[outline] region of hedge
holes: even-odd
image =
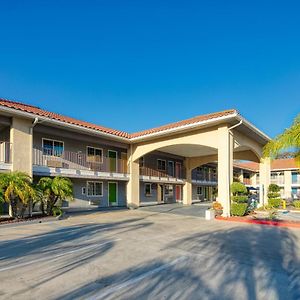
[[[247,208],[248,207],[247,203],[232,203],[231,206],[231,214],[234,216],[244,216],[246,214]]]
[[[240,195],[238,196],[232,196],[231,199],[233,202],[240,203],[247,203],[248,201],[248,196],[244,196]]]
[[[298,209],[300,209],[300,200],[297,200],[293,201],[293,206]]]
[[[279,198],[269,198],[268,201],[269,206],[273,207],[274,208],[279,208],[281,204],[281,199]]]

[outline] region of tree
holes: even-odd
[[[279,135],[269,142],[264,148],[264,156],[267,157],[276,158],[282,151],[287,150],[294,149],[295,151],[295,157],[299,164],[300,164],[300,113],[295,119],[291,127],[286,129],[283,133]]]
[[[247,190],[246,186],[242,183],[238,182],[233,182],[231,185],[231,191],[234,197],[235,196],[241,195],[245,195],[247,194]]]
[[[6,173],[0,174],[0,196],[2,200],[10,204],[13,218],[20,217],[24,217],[24,213],[28,205],[29,201],[35,198],[36,196],[35,190],[32,185],[31,178],[28,174],[21,172],[12,172],[10,173]],[[21,206],[18,204],[22,204],[20,210],[17,208]]]
[[[73,185],[70,179],[64,177],[58,176],[53,178],[48,177],[44,177],[39,180],[37,187],[42,193],[43,195],[41,202],[41,209],[44,214],[45,210],[46,205],[46,215],[52,215],[53,209],[57,204],[63,200],[68,200],[73,201]]]

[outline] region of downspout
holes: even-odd
[[[33,148],[33,129],[37,124],[39,121],[38,117],[36,117],[33,121],[29,131],[31,138],[31,159],[30,157],[31,164],[31,168],[32,170],[33,161],[32,163],[33,157],[33,152],[32,154]],[[30,200],[29,205],[29,214],[31,218],[32,215],[33,205],[32,200]],[[33,173],[32,176],[33,178]]]
[[[233,139],[233,134],[232,129],[236,128],[242,124],[243,122],[243,120],[240,120],[240,122],[228,128],[229,133],[228,138],[228,152],[231,157],[231,136]],[[231,198],[231,176],[233,176],[233,174],[231,174],[231,169],[233,169],[233,165],[230,165],[229,184],[229,194]],[[231,205],[231,201],[229,198],[229,217],[231,214],[230,209]],[[232,154],[232,160],[230,156],[230,164],[234,163],[233,162],[233,153]],[[233,152],[233,148],[232,151]],[[234,149],[234,146],[233,147]]]

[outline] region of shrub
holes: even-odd
[[[235,195],[237,196],[232,196],[232,198],[231,198],[233,202],[240,203],[247,203],[248,201],[248,196],[240,195]]]
[[[232,203],[231,206],[231,214],[234,216],[243,216],[245,215],[247,210],[247,205],[248,207],[247,203]]]
[[[233,182],[231,185],[231,191],[234,196],[241,195],[246,195],[248,193],[247,189],[244,184],[243,184],[239,182]]]
[[[269,206],[275,208],[279,208],[281,204],[281,199],[279,198],[269,198],[268,201]]]
[[[293,205],[296,209],[300,209],[300,200],[295,200],[294,202],[293,200]]]
[[[54,206],[52,209],[52,214],[54,217],[59,216],[61,216],[63,213],[62,209],[60,207]]]
[[[270,184],[268,190],[269,192],[273,192],[276,193],[280,192],[280,187],[276,184]]]

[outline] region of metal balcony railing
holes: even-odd
[[[274,177],[271,177],[270,181],[272,182],[270,183],[277,184],[284,184],[284,176],[278,176]]]
[[[0,162],[3,163],[11,163],[11,158],[12,144],[10,142],[0,141]]]
[[[140,175],[145,176],[155,177],[164,178],[169,177],[167,178],[185,179],[185,170],[182,166],[181,170],[178,170],[171,174],[166,171],[160,171],[152,168],[146,167],[140,167]]]
[[[202,172],[198,172],[198,173],[193,174],[193,178],[192,179],[194,180],[208,182],[217,182],[217,174],[215,173]]]
[[[128,173],[127,168],[127,161],[123,159],[119,159],[106,157],[90,156],[80,152],[64,151],[55,151],[47,149],[43,149],[33,148],[33,165],[60,168],[82,170],[89,170],[101,172],[120,173]]]

